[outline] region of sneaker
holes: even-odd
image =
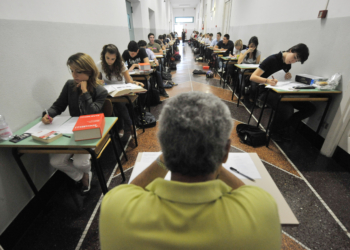
[[[124,130],[120,130],[118,133],[118,134],[121,139],[124,135]]]
[[[217,72],[220,72],[221,74],[222,70],[221,68],[217,70],[219,71]]]
[[[82,185],[81,187],[81,191],[84,195],[85,194],[90,190],[91,186],[92,177],[92,173],[91,171],[88,173],[89,177],[89,182],[88,186],[86,186]]]
[[[160,95],[161,96],[165,97],[169,97],[169,96],[165,90],[163,91],[165,92],[161,92]]]

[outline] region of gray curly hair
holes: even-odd
[[[165,163],[167,167],[170,171],[189,176],[205,175],[215,172],[222,162],[225,153],[225,147],[229,138],[233,125],[233,121],[228,107],[217,97],[212,94],[197,92],[190,92],[181,94],[169,100],[162,110],[160,117],[158,136],[164,157]]]

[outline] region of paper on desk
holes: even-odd
[[[41,121],[31,128],[24,133],[34,133],[39,132],[45,129],[53,131],[59,131],[60,126],[69,119],[72,118],[69,116],[56,116],[53,120],[51,124],[45,124]]]
[[[62,133],[63,134],[73,134],[73,131],[72,131],[79,117],[71,117],[71,118],[60,126],[58,131]]]
[[[146,164],[150,164],[157,159],[157,157],[161,155],[163,153],[161,152],[144,152],[142,153],[142,157],[140,161],[141,162]]]
[[[148,167],[150,166],[150,165],[157,157],[155,159],[148,163],[142,162],[137,162],[134,167],[128,183],[131,183],[133,179],[134,179]],[[164,179],[166,180],[170,180],[171,178],[171,173],[169,170],[168,172]]]
[[[135,71],[129,71],[128,73],[130,74],[128,75],[132,75],[136,73]]]
[[[254,68],[258,68],[259,66],[259,64],[240,64],[240,66],[249,67]]]
[[[275,86],[267,85],[266,88],[280,89],[283,90],[293,90],[293,87],[298,86],[305,86],[305,84],[289,81],[280,81],[282,82],[278,82]]]
[[[223,164],[224,167],[233,174],[240,179],[246,179],[245,177],[229,169],[232,167],[239,171],[241,173],[250,177],[254,179],[261,179],[261,176],[255,165],[253,161],[248,153],[229,153],[229,156],[227,162]]]
[[[284,70],[279,70],[281,71],[278,71],[274,73],[269,77],[268,78],[268,79],[272,79],[274,78],[275,79],[279,81],[286,82],[287,80],[285,78],[285,74],[286,74]],[[273,76],[273,78],[271,77]],[[291,82],[290,80],[289,82]]]

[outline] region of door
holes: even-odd
[[[129,32],[130,41],[135,40],[134,35],[133,21],[132,14],[132,7],[130,2],[126,1],[127,18],[128,20],[127,19],[128,24]]]
[[[231,8],[232,4],[231,6],[231,0],[226,0],[224,10],[224,14],[222,34],[225,35],[223,34],[228,34],[229,32],[230,22]]]

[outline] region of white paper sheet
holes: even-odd
[[[245,177],[229,169],[231,167],[235,168],[240,172],[254,179],[261,179],[261,176],[249,154],[245,153],[230,153],[227,162],[223,166],[240,179],[246,179]],[[129,183],[137,176],[147,168],[162,152],[143,152],[141,160],[134,165],[133,171],[130,178]],[[171,172],[169,171],[165,178],[167,180],[171,180]]]
[[[241,66],[254,68],[258,68],[259,66],[259,64],[240,64]]]
[[[40,121],[40,122],[25,132],[26,133],[34,133],[39,132],[45,129],[52,131],[59,131],[60,126],[69,119],[72,118],[69,116],[56,116],[53,120],[51,124],[45,124]]]
[[[275,86],[267,85],[266,88],[270,88],[277,89],[286,90],[291,91],[289,90],[293,90],[297,91],[292,87],[299,86],[306,86],[305,84],[289,81],[280,81],[282,82],[278,82]]]
[[[261,179],[261,176],[254,163],[249,154],[245,153],[229,153],[229,156],[227,162],[223,164],[224,167],[233,174],[240,179],[248,179],[243,176],[229,169],[232,167],[239,171],[241,173],[250,177],[254,179]]]
[[[72,131],[79,117],[71,117],[71,119],[70,119],[64,123],[59,127],[59,132],[61,132],[63,134],[73,134],[73,131]]]

